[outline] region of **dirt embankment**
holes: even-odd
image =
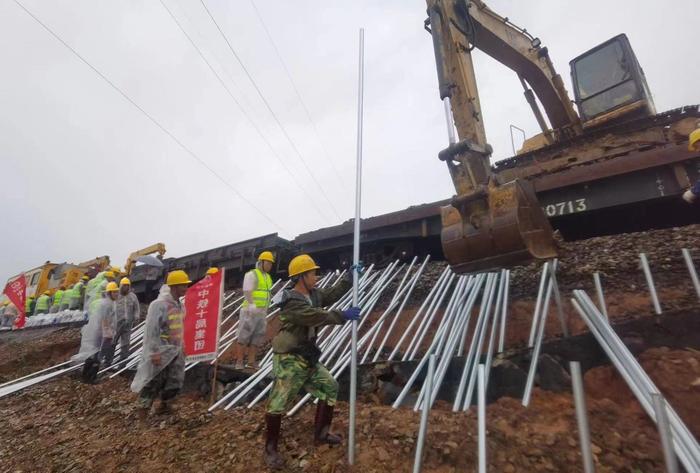
[[[214,471],[239,472],[264,471],[261,455],[263,444],[263,408],[206,412],[206,402],[183,396],[176,401],[176,414],[171,417],[152,416],[145,424],[133,419],[134,394],[129,391],[128,380],[119,377],[91,387],[68,377],[35,387],[20,395],[0,400],[0,461],[5,471],[108,471],[137,472]],[[489,471],[512,472],[582,472],[572,397],[568,394],[535,390],[530,408],[522,408],[519,399],[503,398],[487,407]],[[590,370],[585,377],[597,472],[664,472],[657,431],[611,366]],[[364,472],[411,471],[419,416],[410,409],[393,410],[388,406],[360,403],[358,410],[357,433],[357,469]],[[477,463],[475,412],[455,414],[442,402],[431,413],[423,471],[437,473],[472,470]],[[642,354],[641,362],[695,434],[700,430],[700,417],[696,401],[700,392],[700,353],[693,350],[652,349]],[[290,472],[348,472],[344,448],[315,447],[311,440],[313,407],[307,407],[298,415],[283,422],[283,448]],[[347,429],[347,404],[339,402],[335,427],[340,433]]]

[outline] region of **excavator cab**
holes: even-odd
[[[585,130],[617,122],[654,115],[656,113],[654,103],[643,71],[625,34],[620,34],[577,57],[570,62],[572,82],[574,87],[575,101]]]

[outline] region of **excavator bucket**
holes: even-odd
[[[441,207],[442,223],[441,240],[445,256],[454,271],[459,274],[477,272],[503,268],[526,262],[534,258],[543,259],[555,257],[557,253],[551,226],[539,205],[531,185],[525,181],[516,180],[505,184],[489,188],[487,192],[477,197],[471,196],[465,199],[458,196],[453,200],[453,205]]]

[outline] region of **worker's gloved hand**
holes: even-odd
[[[696,199],[696,195],[690,190],[687,190],[683,193],[682,198],[688,203],[694,203]]]
[[[356,321],[360,319],[360,315],[361,309],[358,307],[352,307],[342,311],[342,314],[346,321]]]

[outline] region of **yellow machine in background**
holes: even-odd
[[[27,296],[37,297],[47,290],[52,294],[60,287],[67,287],[78,282],[82,276],[91,272],[96,273],[103,270],[109,266],[110,260],[108,256],[102,256],[76,265],[68,263],[55,263],[47,262],[40,266],[24,272],[27,283]],[[9,279],[10,280],[16,279],[17,274]]]
[[[124,267],[124,272],[127,276],[131,274],[131,272],[137,261],[137,257],[149,255],[157,252],[159,256],[163,256],[166,252],[166,246],[162,243],[157,243],[132,253],[128,257]]]

